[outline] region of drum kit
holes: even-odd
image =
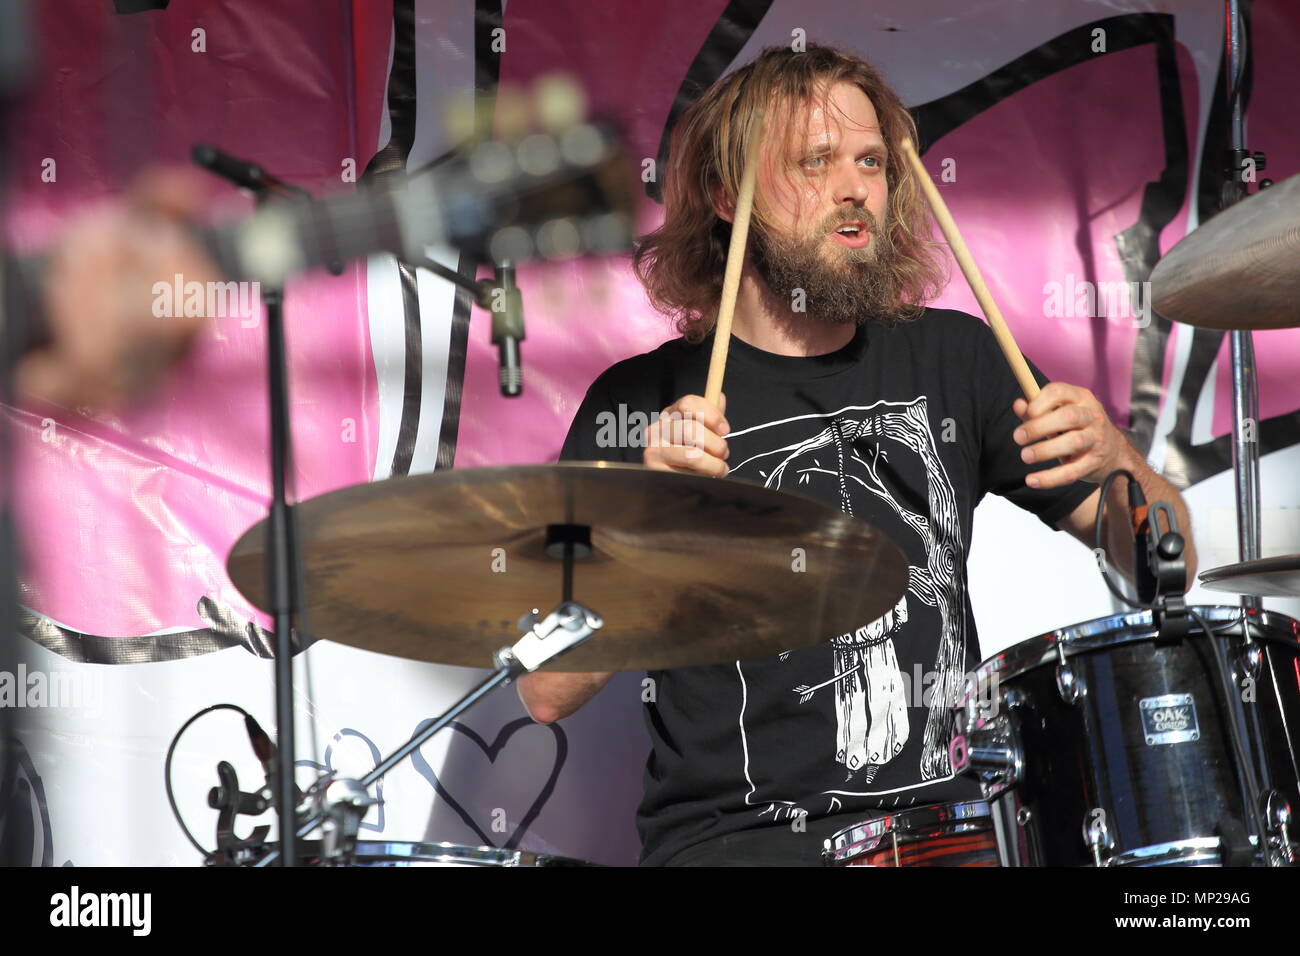
[[[884,614],[905,590],[907,569],[902,552],[871,525],[811,499],[753,484],[602,462],[453,470],[345,488],[295,506],[312,635],[399,657],[460,666],[495,666],[481,686],[337,799],[338,781],[312,789],[318,804],[299,831],[305,838],[317,824],[354,838],[370,784],[480,696],[560,657],[565,672],[677,668],[766,656],[819,642],[844,624]],[[1295,865],[1300,844],[1290,809],[1300,801],[1300,622],[1247,605],[1187,607],[1187,628],[1163,628],[1160,614],[1146,608],[1070,626],[1021,642],[982,662],[953,708],[952,769],[979,782],[984,800],[903,809],[855,824],[827,840],[823,858],[832,866],[1020,866]],[[482,847],[327,839],[303,845],[304,862],[358,865],[584,865],[578,860]],[[1230,209],[1192,234],[1186,248],[1231,248],[1242,218],[1250,215],[1267,265],[1283,258],[1300,236],[1300,177]],[[1180,243],[1151,280],[1165,315],[1225,322],[1189,284],[1243,285],[1222,271],[1236,259],[1225,254],[1191,266]],[[1300,556],[1250,561],[1201,573],[1205,586],[1255,595],[1300,595]],[[231,579],[254,604],[265,605],[266,521],[239,539],[227,562]],[[1300,326],[1295,297],[1278,292],[1268,302],[1257,295],[1256,327]],[[807,549],[806,574],[789,574],[792,540]],[[493,571],[493,552],[508,573]]]
[[[1260,557],[1258,396],[1251,331],[1300,327],[1300,176],[1275,185],[1263,180],[1260,192],[1246,199],[1247,170],[1262,169],[1264,157],[1245,150],[1242,92],[1244,47],[1238,3],[1228,0],[1225,45],[1231,146],[1222,212],[1184,238],[1158,262],[1150,277],[1154,311],[1175,323],[1230,332],[1234,400],[1233,455],[1240,562],[1200,573],[1204,588],[1242,595],[1240,607],[1184,607],[1181,584],[1149,608],[1076,624],[1011,646],[980,665],[954,707],[955,731],[949,750],[953,770],[978,780],[984,800],[903,810],[842,830],[825,843],[827,865],[918,866],[1293,866],[1300,862],[1300,832],[1291,815],[1300,797],[1300,622],[1261,607],[1262,597],[1300,597],[1300,555]],[[1155,565],[1175,556],[1151,533],[1147,551]],[[974,288],[981,284],[971,264],[962,266]],[[992,324],[996,307],[980,298]],[[960,238],[948,235],[957,253]]]
[[[1150,609],[1087,621],[1015,644],[981,664],[954,709],[956,731],[949,751],[954,770],[977,779],[985,800],[904,810],[845,829],[827,841],[824,857],[829,865],[924,866],[1293,866],[1300,862],[1300,831],[1291,814],[1300,799],[1300,622],[1260,607],[1261,597],[1300,597],[1300,554],[1260,558],[1255,376],[1249,331],[1300,327],[1300,177],[1293,177],[1229,208],[1182,240],[1159,263],[1150,277],[1156,311],[1167,318],[1197,327],[1232,331],[1237,416],[1234,464],[1242,562],[1201,572],[1204,588],[1244,595],[1241,607],[1182,607],[1191,624],[1173,635]]]
[[[1138,610],[1066,627],[1011,646],[979,666],[954,709],[956,733],[949,748],[953,769],[978,780],[985,800],[904,810],[845,829],[827,841],[824,856],[829,865],[918,866],[1293,866],[1300,862],[1300,831],[1291,815],[1300,793],[1300,622],[1260,607],[1261,597],[1300,597],[1300,554],[1258,558],[1259,520],[1257,401],[1251,331],[1300,327],[1300,177],[1293,177],[1229,208],[1179,242],[1157,265],[1150,278],[1156,311],[1168,319],[1201,328],[1231,331],[1236,414],[1234,455],[1241,562],[1200,573],[1204,588],[1243,595],[1241,607],[1180,607],[1191,623],[1173,634],[1155,610]]]
[[[291,551],[299,568],[310,635],[412,660],[491,669],[484,680],[360,780],[323,776],[303,793],[273,776],[258,795],[242,793],[230,769],[209,797],[226,825],[219,863],[265,867],[287,852],[296,864],[360,866],[567,866],[582,861],[487,847],[357,840],[375,782],[484,696],[539,668],[579,672],[682,668],[778,655],[885,614],[904,593],[909,568],[900,549],[872,526],[819,501],[745,482],[599,462],[451,470],[346,488],[295,504],[292,522],[274,514],[244,533],[227,560],[230,578],[252,604],[283,618],[285,586],[267,573]],[[822,857],[829,866],[1291,866],[1300,861],[1300,835],[1290,813],[1300,802],[1300,622],[1260,607],[1260,596],[1300,596],[1300,556],[1259,558],[1258,447],[1245,427],[1257,421],[1250,330],[1300,327],[1300,272],[1293,263],[1300,232],[1299,176],[1231,206],[1170,250],[1150,277],[1156,311],[1175,322],[1233,331],[1240,564],[1202,573],[1205,587],[1246,595],[1240,607],[1183,606],[1183,582],[1151,607],[1070,626],[1017,644],[981,663],[952,709],[951,765],[978,784],[984,799],[901,809],[856,823],[827,840]],[[370,214],[375,199],[358,199],[342,218],[304,211],[270,229],[243,229],[215,248],[230,271],[252,273],[264,258],[266,235],[329,229],[328,240],[305,243],[313,263],[345,258],[390,235],[392,252],[411,251],[410,231],[429,216],[398,220],[397,228],[344,228]],[[598,202],[604,176],[587,175],[609,152],[590,126],[582,139],[563,138],[553,153],[583,171],[592,249],[613,247]],[[482,242],[506,210],[526,226],[569,209],[575,196],[546,190],[529,203],[499,186],[464,240]],[[441,238],[465,218],[465,206],[508,161],[496,147],[456,183],[457,209],[438,207]],[[234,816],[264,812],[278,793],[282,844],[267,844],[265,826],[244,841],[232,837]],[[791,546],[805,548],[804,574],[790,574]],[[513,259],[530,252],[516,228]],[[1172,558],[1153,535],[1150,554]]]
[[[679,668],[770,656],[818,642],[843,622],[877,619],[891,609],[906,588],[907,564],[902,552],[876,528],[822,502],[755,484],[602,462],[451,470],[348,487],[296,505],[312,635],[411,660],[494,669],[485,680],[360,781],[322,780],[307,792],[320,798],[298,831],[304,837],[326,821],[353,837],[370,804],[366,789],[486,693],[563,655],[560,671],[585,672]],[[576,861],[449,845],[388,845],[386,849],[327,838],[305,861],[374,865],[571,865]],[[235,543],[227,565],[232,582],[256,605],[265,602],[266,521],[262,521]],[[231,847],[235,862],[272,863],[276,857],[254,846]],[[791,574],[791,551],[804,548],[803,571]],[[238,802],[238,786],[226,787],[232,805]]]

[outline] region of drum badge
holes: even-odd
[[[1199,740],[1199,726],[1193,697],[1189,694],[1171,694],[1141,699],[1139,704],[1145,740],[1148,745],[1169,744]]]

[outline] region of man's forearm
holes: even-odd
[[[1149,504],[1161,501],[1168,503],[1174,510],[1180,532],[1184,538],[1188,588],[1194,583],[1197,564],[1196,551],[1192,535],[1190,514],[1185,501],[1176,487],[1150,467],[1140,453],[1130,444],[1124,465],[1137,479]],[[1128,516],[1127,480],[1122,478],[1116,480],[1112,485],[1106,509],[1106,560],[1120,571],[1127,580],[1133,581],[1135,572],[1132,542],[1133,534]]]
[[[521,701],[531,717],[540,723],[551,723],[569,716],[580,708],[610,681],[613,673],[534,672],[520,676],[517,682],[517,689]]]

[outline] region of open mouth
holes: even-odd
[[[860,248],[866,246],[870,240],[870,233],[865,223],[857,221],[840,224],[831,234],[834,241],[851,248]]]

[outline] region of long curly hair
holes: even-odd
[[[764,142],[787,143],[802,109],[840,82],[853,83],[865,93],[876,110],[888,153],[886,167],[889,198],[882,239],[892,245],[891,278],[898,300],[893,314],[881,318],[903,321],[919,316],[925,303],[938,296],[947,281],[946,259],[932,238],[932,219],[919,185],[896,145],[905,136],[917,141],[914,120],[877,71],[864,60],[823,44],[810,44],[800,53],[785,47],[768,47],[752,62],[711,85],[681,117],[673,132],[664,187],[665,216],[661,226],[638,241],[632,265],[654,308],[675,320],[676,328],[688,341],[698,342],[710,332],[716,320],[732,224],[717,215],[713,200],[724,196],[734,209],[744,165],[744,152],[758,107],[765,111]],[[760,188],[753,204],[751,227],[771,231],[775,224]]]

